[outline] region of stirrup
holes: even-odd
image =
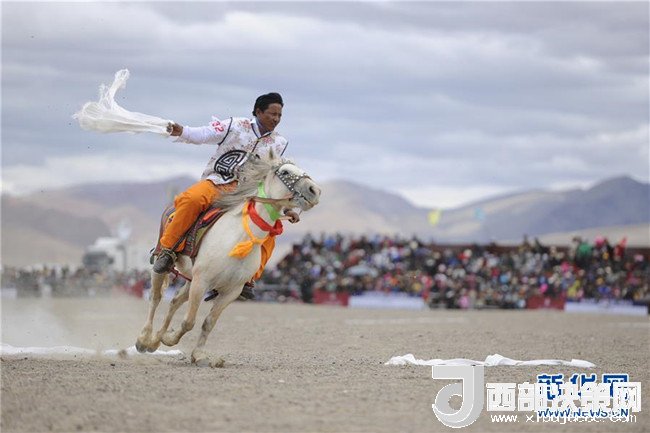
[[[238,299],[243,300],[252,300],[256,298],[255,294],[253,290],[255,283],[252,281],[244,284],[242,291]]]
[[[170,271],[173,267],[177,257],[176,253],[170,249],[162,249],[153,266],[153,270],[155,273],[162,274]]]

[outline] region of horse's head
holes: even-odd
[[[321,191],[320,187],[300,168],[294,163],[277,156],[272,151],[265,155],[253,155],[249,157],[238,173],[239,180],[237,188],[231,192],[222,194],[214,204],[224,210],[229,210],[254,197],[259,201],[269,204],[279,210],[289,208],[299,208],[303,210],[309,210],[319,202]]]
[[[269,157],[269,161],[272,165],[271,170],[267,173],[265,184],[268,198],[289,200],[285,207],[291,208],[297,207],[305,211],[310,209],[319,203],[321,189],[305,171],[292,162],[275,156],[270,152]]]

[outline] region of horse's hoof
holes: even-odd
[[[201,367],[222,368],[225,363],[224,359],[220,358],[214,359],[210,357],[210,354],[202,349],[195,349],[192,353],[191,358],[191,362]]]
[[[215,360],[210,362],[210,366],[213,368],[223,368],[225,365],[225,361],[223,358],[219,358]]]
[[[206,359],[207,359],[207,354],[201,349],[196,349],[192,351],[191,358],[191,362],[194,363],[198,363]]]
[[[200,367],[209,367],[210,365],[210,361],[208,357],[201,357],[203,358],[196,359],[192,358],[192,363]]]
[[[147,347],[139,340],[138,340],[135,345],[136,349],[139,353],[145,353],[147,349]]]
[[[159,347],[160,346],[160,342],[156,343],[158,344],[151,345],[146,347],[147,352],[152,353],[156,351]]]
[[[201,356],[197,359],[193,354],[192,359],[192,363],[200,367],[223,368],[225,364],[225,360],[222,358],[218,358],[213,360],[208,356]]]

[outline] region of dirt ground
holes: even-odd
[[[537,373],[564,373],[565,378],[576,372],[603,373],[629,373],[631,381],[642,381],[642,410],[631,423],[526,423],[522,412],[516,422],[494,423],[485,408],[477,421],[462,431],[650,432],[650,371],[650,323],[647,317],[602,316],[545,311],[395,311],[361,310],[303,305],[262,304],[249,302],[232,304],[224,313],[208,341],[208,349],[225,360],[225,368],[196,367],[185,357],[130,356],[126,358],[53,355],[1,356],[1,432],[91,431],[118,432],[417,432],[456,431],[441,424],[430,409],[438,391],[449,382],[431,380],[431,367],[383,365],[390,357],[412,353],[418,358],[467,358],[479,360],[496,353],[515,359],[584,359],[598,366],[589,370],[572,367],[486,367],[485,382],[535,382]],[[147,302],[131,298],[115,297],[96,299],[2,300],[2,343],[18,347],[73,346],[94,349],[120,349],[133,345],[146,316]],[[200,321],[177,347],[189,355],[200,331]],[[200,320],[208,309],[201,307]]]

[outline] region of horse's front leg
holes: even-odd
[[[170,330],[163,334],[161,340],[166,346],[173,346],[177,344],[183,335],[191,330],[194,326],[197,312],[205,291],[205,284],[200,276],[194,276],[189,288],[189,308],[181,324],[181,328],[176,331]]]
[[[193,351],[191,357],[192,362],[202,366],[210,366],[214,367],[223,365],[223,359],[214,360],[210,360],[209,355],[203,350],[208,336],[215,326],[218,319],[225,308],[231,303],[238,298],[241,292],[241,287],[233,290],[223,290],[216,299],[209,313],[204,320],[202,327],[202,331],[198,340],[197,345]]]
[[[151,297],[149,310],[147,319],[143,328],[136,342],[136,349],[141,353],[148,351],[152,352],[156,350],[159,344],[156,344],[150,340],[153,326],[153,322],[156,310],[162,298],[162,290],[167,280],[167,274],[159,274],[152,271],[151,274]]]
[[[189,298],[189,293],[190,283],[188,280],[182,287],[174,297],[171,301],[168,312],[160,329],[156,334],[155,341],[161,341],[163,336],[168,329],[173,317],[177,311]]]

